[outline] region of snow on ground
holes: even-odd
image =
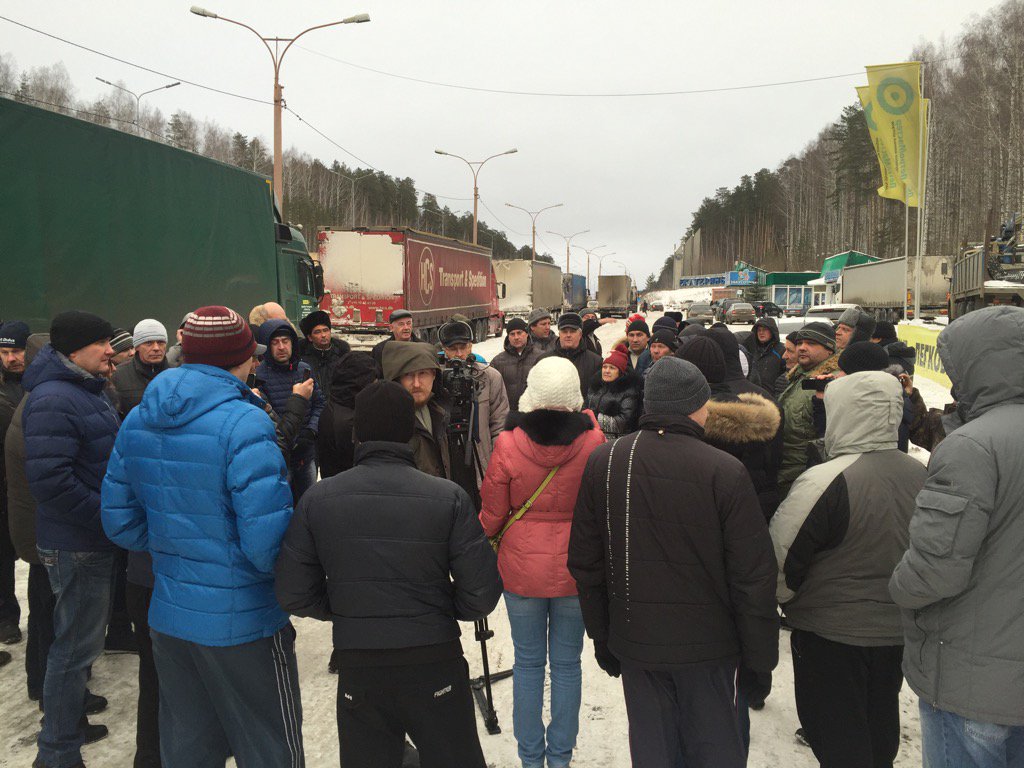
[[[337,678],[326,671],[331,647],[330,624],[300,618],[295,621],[298,634],[297,649],[304,716],[303,731],[308,767],[318,768],[338,765],[336,717]],[[587,640],[583,655],[583,698],[580,730],[574,768],[626,768],[629,764],[626,715],[620,682],[601,671],[594,660],[592,644]],[[780,640],[780,663],[774,674],[774,688],[763,711],[751,713],[751,750],[748,764],[756,768],[810,768],[817,764],[810,750],[794,741],[794,731],[799,725],[795,708],[788,632],[783,631]],[[134,751],[137,657],[130,655],[105,655],[96,662],[90,689],[109,698],[110,708],[91,721],[108,725],[111,732],[107,739],[84,748],[85,764],[105,768],[131,768]],[[40,716],[36,703],[28,700],[25,687],[23,643],[3,647],[14,655],[14,660],[0,671],[0,693],[4,715],[0,720],[0,768],[28,766],[34,758]],[[519,765],[512,730],[512,683],[508,678],[493,685],[495,703],[502,734],[489,736],[478,718],[480,737],[489,767],[512,768]],[[902,744],[895,765],[902,768],[921,764],[920,733],[916,698],[905,685],[901,696]],[[488,643],[489,665],[493,671],[510,669],[514,656],[503,601],[489,620],[496,637]],[[473,624],[463,624],[463,644],[473,677],[481,673],[480,645],[473,640]],[[950,398],[941,386],[919,376],[916,383],[930,407],[942,407]],[[602,326],[598,333],[606,349],[624,334],[624,321]],[[19,562],[16,588],[23,608],[22,627],[25,631],[27,566]],[[475,347],[489,360],[501,350],[502,340],[493,338]],[[650,313],[649,323],[659,315]]]

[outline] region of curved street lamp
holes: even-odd
[[[562,203],[551,205],[535,211],[530,211],[522,207],[507,202],[504,204],[508,207],[520,210],[527,213],[531,217],[532,223],[532,261],[536,261],[536,221],[540,213],[553,208],[562,207]]]
[[[274,152],[273,189],[283,216],[282,115],[283,103],[283,91],[279,77],[281,64],[286,53],[297,40],[309,32],[316,30],[343,24],[362,23],[371,21],[369,15],[365,13],[354,15],[341,20],[311,27],[290,38],[272,37],[265,37],[247,24],[221,16],[213,12],[198,6],[191,6],[190,12],[201,17],[221,20],[241,27],[255,34],[264,44],[272,58],[274,69]],[[281,51],[280,43],[287,43]],[[273,49],[269,43],[274,43]]]
[[[137,104],[136,115],[134,124],[138,136],[140,127],[141,98],[149,94],[159,91],[175,87],[181,84],[180,81],[161,86],[138,94],[124,87],[104,79],[97,76],[95,79],[102,83],[130,94],[136,99]]]
[[[570,244],[572,239],[580,235],[585,234],[591,231],[588,229],[570,235],[566,235],[562,233],[556,232],[549,230],[546,232],[561,237],[566,241],[566,274],[571,273],[570,262]]]
[[[439,155],[453,157],[463,161],[468,165],[473,175],[473,244],[478,244],[478,202],[479,198],[478,189],[478,175],[483,165],[490,160],[500,156],[514,154],[519,150],[513,148],[490,156],[481,161],[469,161],[463,157],[440,149],[435,149],[435,153]]]

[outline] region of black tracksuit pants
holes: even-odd
[[[901,669],[903,646],[862,647],[831,641],[809,631],[793,630],[791,636],[796,702],[799,719],[814,753],[823,768],[891,768],[898,751],[900,739],[899,694],[903,680]]]
[[[420,766],[426,768],[486,768],[477,731],[474,705],[468,677],[468,666],[463,656],[446,661],[396,666],[360,667],[342,667],[339,672],[337,712],[340,748],[340,764],[346,768],[398,768],[402,767],[406,733],[412,739],[419,753]]]
[[[159,730],[159,687],[148,621],[148,612],[153,592],[152,588],[136,584],[129,581],[126,585],[125,595],[128,615],[134,625],[139,652],[139,691],[137,709],[136,749],[133,768],[161,768]]]
[[[746,753],[737,712],[736,664],[712,662],[692,665],[670,671],[657,671],[622,665],[622,680],[629,725],[629,745],[633,765],[645,768],[677,768],[682,765],[692,768],[745,768]]]

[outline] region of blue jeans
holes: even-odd
[[[65,768],[81,761],[79,723],[84,713],[84,702],[89,667],[103,652],[105,632],[111,611],[115,566],[115,552],[80,552],[39,549],[39,556],[46,570],[55,599],[53,618],[54,638],[49,650],[43,691],[44,721],[38,740],[38,760],[48,768]]]
[[[315,453],[297,459],[293,456],[290,481],[293,494],[293,502],[296,506],[304,493],[317,482],[318,465]]]
[[[1024,726],[1006,726],[972,720],[953,713],[935,708],[921,699],[919,703],[922,736],[923,768],[1024,768]]]
[[[546,754],[548,768],[564,768],[571,759],[579,728],[579,712],[581,704],[581,655],[583,647],[584,626],[578,597],[538,598],[525,597],[506,591],[505,597],[515,655],[513,670],[513,725],[520,759],[524,768],[543,768]],[[551,721],[546,731],[542,720],[545,668],[549,658],[551,669]]]

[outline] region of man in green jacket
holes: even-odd
[[[796,345],[797,364],[788,374],[788,385],[779,398],[778,404],[784,411],[783,438],[783,459],[778,475],[779,498],[785,498],[793,482],[807,468],[807,447],[817,436],[813,420],[812,402],[815,392],[801,388],[805,380],[834,373],[838,367],[835,336],[832,326],[823,322],[812,322],[795,332],[793,339]]]

